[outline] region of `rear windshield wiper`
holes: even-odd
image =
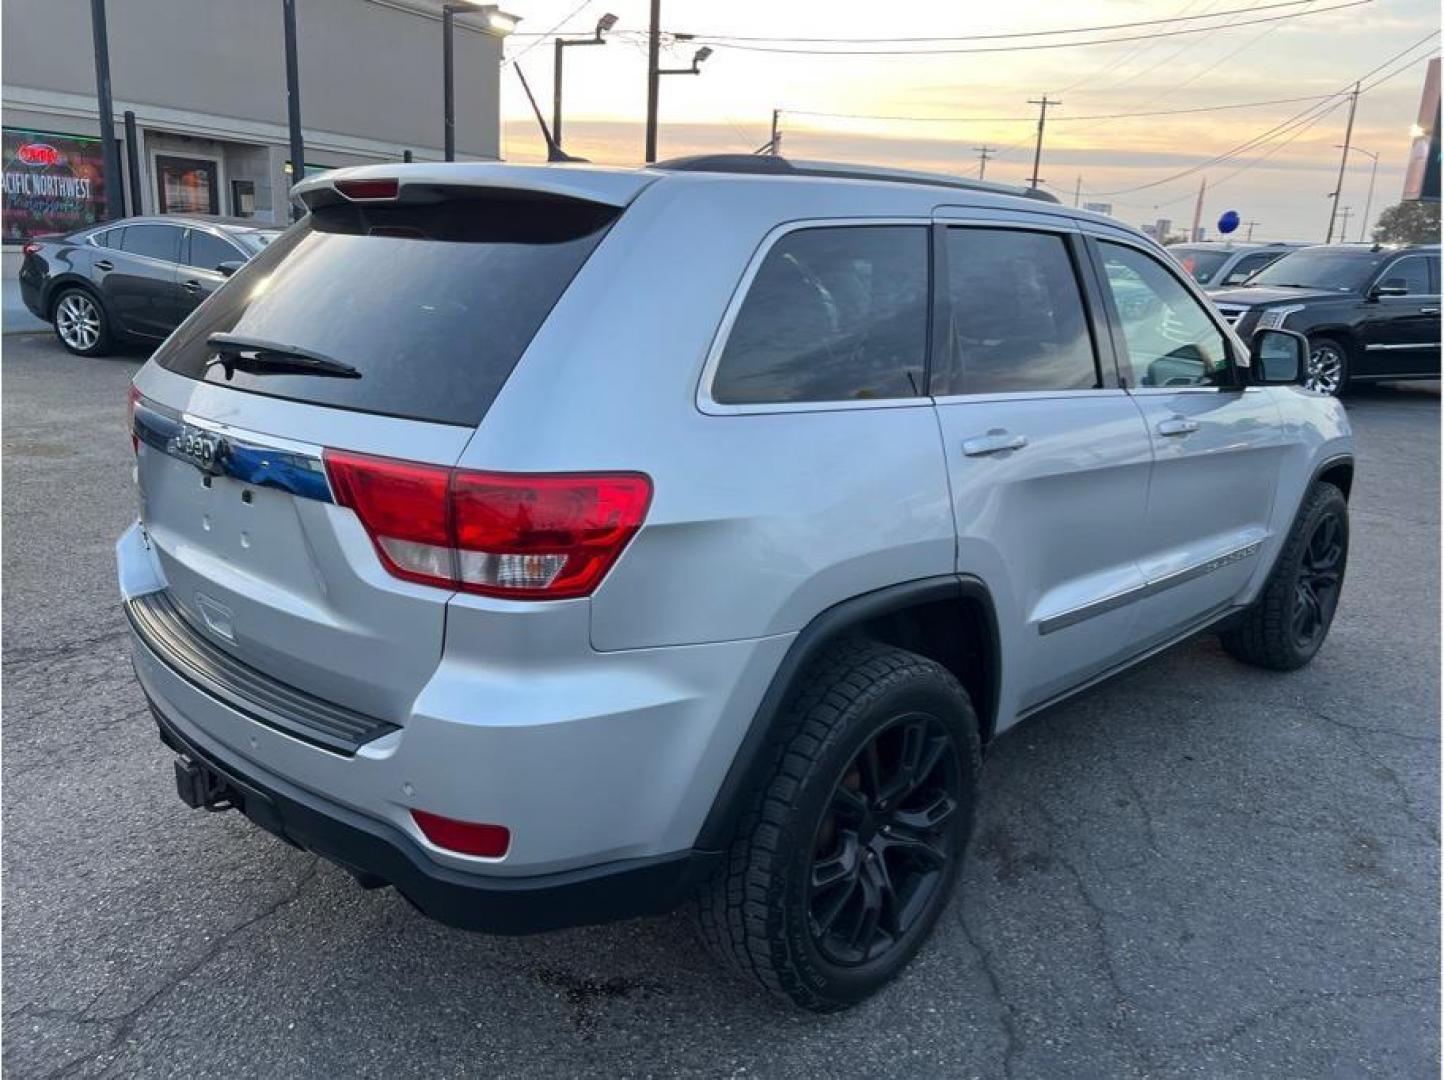
[[[207,362],[207,368],[220,364],[228,381],[237,370],[255,374],[293,374],[356,379],[363,377],[362,372],[351,365],[299,347],[223,333],[214,333],[207,338],[207,346],[216,351],[216,356]]]

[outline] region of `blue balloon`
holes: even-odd
[[[1236,211],[1230,210],[1223,213],[1219,219],[1217,226],[1220,233],[1225,234],[1231,233],[1237,229],[1240,223],[1240,219],[1239,215]]]

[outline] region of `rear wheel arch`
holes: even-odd
[[[67,291],[77,289],[88,294],[107,316],[111,314],[99,291],[88,279],[75,275],[68,275],[54,279],[48,284],[44,307],[48,319],[53,321],[55,317],[55,309],[60,297]]]
[[[948,575],[897,584],[845,600],[817,614],[797,636],[775,672],[701,828],[694,847],[706,850],[724,849],[731,840],[739,818],[752,795],[770,773],[768,752],[778,738],[777,722],[791,690],[804,675],[810,661],[834,643],[848,636],[862,636],[914,652],[942,665],[959,680],[968,693],[978,720],[980,740],[985,744],[995,730],[1001,667],[1000,641],[992,595],[984,582],[970,575]]]

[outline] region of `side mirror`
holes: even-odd
[[[244,265],[243,261],[236,260],[220,262],[216,267],[217,272],[228,278],[232,275]]]
[[[1303,382],[1309,354],[1309,345],[1305,336],[1294,331],[1279,329],[1260,329],[1253,335],[1250,359],[1251,381],[1257,385],[1296,385]]]
[[[1408,288],[1403,279],[1399,278],[1391,278],[1374,286],[1370,293],[1370,298],[1375,299],[1382,297],[1398,297],[1408,295]]]

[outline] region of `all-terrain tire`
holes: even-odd
[[[1279,671],[1292,671],[1311,661],[1328,634],[1342,586],[1348,551],[1348,505],[1340,489],[1331,484],[1317,481],[1309,491],[1268,580],[1253,604],[1220,636],[1224,648],[1236,659],[1258,667]],[[1320,599],[1318,625],[1308,634],[1299,633],[1300,590],[1310,588],[1300,583],[1310,576],[1323,532],[1331,528],[1336,532],[1338,551],[1334,583]]]
[[[708,948],[722,963],[804,1010],[823,1012],[844,1008],[863,999],[895,977],[917,951],[946,904],[962,862],[971,828],[980,766],[979,727],[966,691],[946,668],[919,655],[861,638],[848,638],[829,647],[806,668],[783,710],[770,750],[771,773],[753,794],[723,863],[700,890],[696,905],[699,927]],[[928,754],[954,754],[957,793],[937,844],[948,851],[947,863],[934,876],[916,922],[900,930],[881,955],[842,966],[820,950],[808,904],[816,885],[816,850],[825,816],[832,814],[840,789],[867,750],[914,728],[928,731]],[[877,853],[880,866],[894,857],[890,851]],[[886,793],[875,806],[888,811]]]

